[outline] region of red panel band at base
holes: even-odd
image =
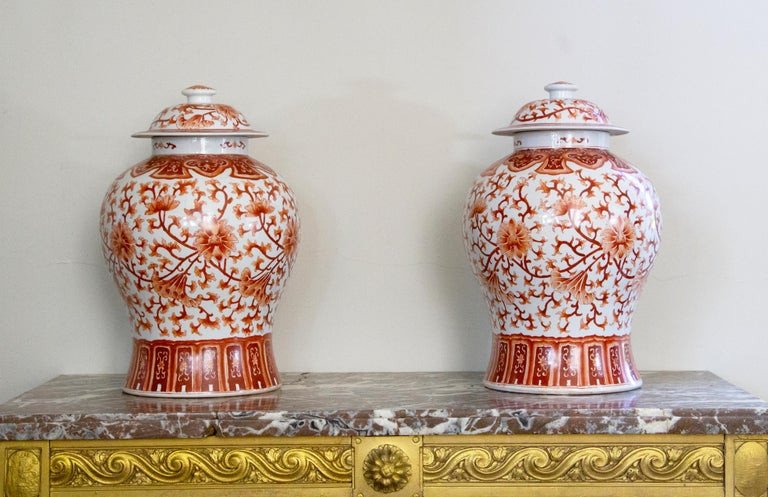
[[[124,391],[138,395],[191,397],[198,396],[216,396],[246,394],[273,390],[281,385],[273,355],[270,334],[242,338],[230,338],[218,340],[181,341],[165,340],[134,340],[133,353]]]
[[[584,393],[629,390],[641,386],[641,381],[635,367],[628,335],[603,337],[597,336],[570,338],[531,337],[518,334],[506,335],[494,334],[491,357],[486,377],[486,386],[506,390],[529,391],[549,390],[553,393]]]

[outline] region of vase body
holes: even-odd
[[[639,294],[651,268],[659,246],[661,219],[658,198],[649,180],[640,171],[608,150],[609,130],[621,129],[611,127],[601,112],[602,130],[591,117],[596,111],[581,104],[587,123],[571,122],[582,101],[552,98],[533,108],[522,108],[512,126],[498,133],[514,135],[515,151],[490,166],[479,176],[470,193],[465,212],[464,237],[474,273],[480,281],[488,304],[493,331],[492,350],[484,384],[491,388],[516,392],[558,394],[582,394],[616,392],[637,388],[642,384],[632,356],[630,338],[631,322]],[[569,122],[535,128],[518,117],[532,114],[551,121],[547,108],[565,108],[563,119]]]
[[[166,131],[162,126],[163,112],[144,136],[152,136],[153,156],[128,169],[112,183],[102,204],[100,229],[104,256],[128,308],[133,332],[133,352],[124,392],[149,396],[188,397],[235,395],[265,392],[280,387],[280,378],[273,356],[271,336],[274,311],[296,255],[299,224],[293,192],[274,171],[247,154],[247,138],[264,135],[241,127],[231,130],[231,117],[247,125],[243,117],[205,101],[182,105],[163,111],[173,122]]]

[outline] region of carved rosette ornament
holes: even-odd
[[[658,198],[649,180],[634,167],[608,150],[610,136],[627,133],[609,122],[604,112],[591,102],[574,98],[575,86],[560,81],[546,87],[550,97],[523,105],[510,125],[493,133],[514,136],[514,150],[481,173],[470,193],[464,216],[464,240],[474,272],[482,285],[489,308],[493,333],[493,349],[484,384],[498,390],[534,393],[583,394],[625,391],[642,386],[633,360],[630,343],[631,320],[641,290],[653,264],[660,242],[661,217]]]
[[[405,487],[412,475],[412,467],[408,456],[399,448],[390,444],[383,444],[370,451],[363,462],[363,475],[366,482],[369,486],[378,492],[385,493],[397,492]]]
[[[133,136],[151,138],[153,155],[125,171],[109,188],[102,206],[100,227],[103,253],[129,311],[134,337],[133,354],[124,392],[140,395],[184,397],[236,395],[269,391],[279,387],[280,379],[273,357],[271,337],[274,312],[296,256],[300,228],[292,189],[270,168],[247,155],[246,140],[267,135],[251,129],[244,115],[229,106],[211,102],[215,90],[197,85],[182,91],[189,101],[161,111],[148,130]]]

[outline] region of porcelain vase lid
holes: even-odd
[[[512,135],[527,131],[589,130],[607,132],[611,135],[618,135],[628,133],[626,129],[613,125],[609,120],[605,112],[595,104],[587,100],[575,98],[575,94],[578,89],[574,84],[562,81],[558,81],[543,87],[549,94],[548,98],[531,101],[520,108],[508,126],[494,130],[492,134],[501,135]]]
[[[201,85],[193,85],[180,92],[187,97],[187,102],[178,104],[164,109],[157,115],[147,130],[135,133],[132,137],[205,136],[234,136],[250,138],[267,137],[267,133],[252,129],[248,121],[243,114],[232,106],[220,103],[214,103],[212,98],[216,93],[215,89]]]

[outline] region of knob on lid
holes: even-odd
[[[206,86],[197,85],[186,88],[181,93],[187,97],[187,102],[166,108],[157,115],[148,130],[133,134],[134,137],[175,136],[223,136],[264,137],[269,135],[263,132],[253,130],[244,115],[231,106],[213,102],[212,97],[216,94],[216,90]]]
[[[628,130],[614,125],[610,122],[604,111],[595,104],[586,100],[575,98],[575,93],[578,89],[575,85],[561,80],[548,85],[544,88],[549,94],[548,98],[529,102],[520,108],[511,123],[507,126],[492,132],[497,135],[511,135],[525,131],[542,130],[588,130],[605,131],[612,135],[626,134]]]

